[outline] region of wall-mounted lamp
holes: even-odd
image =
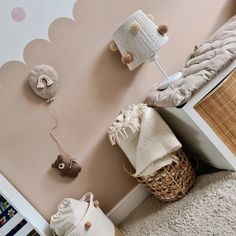
[[[164,75],[166,79],[160,83],[158,89],[163,90],[167,88],[171,84],[178,79],[182,78],[182,73],[178,72],[170,76],[167,75],[167,74],[157,61],[157,53],[160,48],[168,41],[168,37],[165,35],[169,28],[165,25],[161,25],[157,26],[153,21],[154,20],[152,15],[147,15],[140,10],[128,17],[128,18],[123,24],[119,26],[117,30],[112,35],[113,40],[110,45],[110,49],[113,51],[117,51],[119,50],[122,56],[121,60],[123,64],[126,64],[131,71],[146,61],[154,61],[155,63]]]

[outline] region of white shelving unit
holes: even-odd
[[[218,168],[230,170],[236,170],[236,157],[202,118],[194,108],[194,106],[222,81],[226,78],[229,73],[236,68],[236,59],[230,65],[216,75],[215,78],[205,85],[201,90],[196,93],[186,105],[181,108],[164,108],[158,109],[158,111],[166,121],[186,148],[194,154],[200,159]]]
[[[18,232],[13,235],[23,236],[27,235],[35,229],[35,233],[31,235],[51,236],[52,234],[48,223],[30,203],[12,186],[4,176],[0,174],[0,195],[6,199],[9,204],[14,207],[17,212],[10,220],[0,227],[0,236],[6,235],[16,226],[23,220],[26,220],[26,224],[20,228]]]

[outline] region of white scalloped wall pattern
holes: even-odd
[[[49,27],[53,21],[59,18],[63,17],[67,17],[73,19],[73,7],[76,1],[77,0],[20,0],[0,0],[0,29],[1,33],[0,42],[0,67],[7,62],[13,60],[24,61],[23,56],[23,52],[26,45],[30,42],[35,39],[44,39],[48,40],[48,31]]]

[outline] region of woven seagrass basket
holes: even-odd
[[[160,169],[151,175],[147,176],[137,177],[137,181],[144,185],[144,186],[150,190],[150,191],[157,199],[168,202],[175,201],[183,197],[193,185],[195,178],[195,172],[185,153],[180,149],[172,154],[176,157],[176,161],[171,164],[164,167]],[[134,168],[127,172],[131,175],[134,173]]]

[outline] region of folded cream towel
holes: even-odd
[[[165,166],[173,162],[172,153],[182,147],[181,145],[171,130],[165,122],[155,110],[146,106],[145,104],[131,105],[128,110],[122,112],[108,130],[109,137],[112,145],[118,144],[127,156],[136,171],[134,177],[148,175]]]

